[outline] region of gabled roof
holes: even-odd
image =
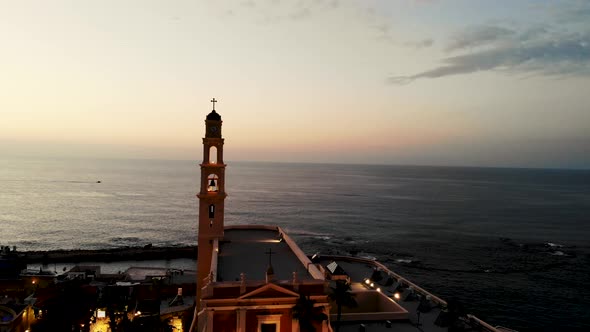
[[[339,266],[336,262],[337,261],[332,261],[331,263],[326,266],[332,275],[347,275],[347,274],[342,267]]]
[[[241,299],[266,298],[275,298],[279,297],[283,298],[294,297],[299,297],[299,294],[287,289],[272,283],[268,283],[263,286],[243,295],[238,298]]]

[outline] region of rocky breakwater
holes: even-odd
[[[149,260],[165,260],[181,258],[187,258],[196,259],[197,255],[197,246],[165,247],[156,247],[149,245],[141,247],[128,247],[92,250],[79,249],[69,250],[33,251],[19,252],[20,259],[28,264],[33,263],[68,263],[91,262],[112,262],[134,260],[134,261]]]

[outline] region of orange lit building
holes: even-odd
[[[300,331],[300,319],[293,319],[306,310],[314,314],[311,323],[317,331],[329,331],[329,306],[323,273],[278,226],[224,226],[225,172],[226,165],[223,161],[223,139],[221,134],[222,118],[215,110],[215,99],[213,99],[213,111],[205,117],[206,132],[203,141],[204,148],[199,195],[198,264],[197,275],[198,331],[234,331],[238,332],[255,331]],[[307,301],[309,308],[302,308],[301,303]]]

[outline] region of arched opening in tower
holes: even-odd
[[[218,184],[219,179],[217,175],[215,174],[210,174],[207,179],[207,191],[210,192],[218,192],[219,190],[219,186],[218,188],[219,182]]]
[[[215,146],[211,146],[209,150],[209,163],[212,164],[216,164],[217,162],[217,149]]]

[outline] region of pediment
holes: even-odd
[[[299,294],[294,292],[290,290],[279,286],[272,283],[269,283],[239,297],[239,299],[267,298],[291,298],[295,297],[298,298]]]

